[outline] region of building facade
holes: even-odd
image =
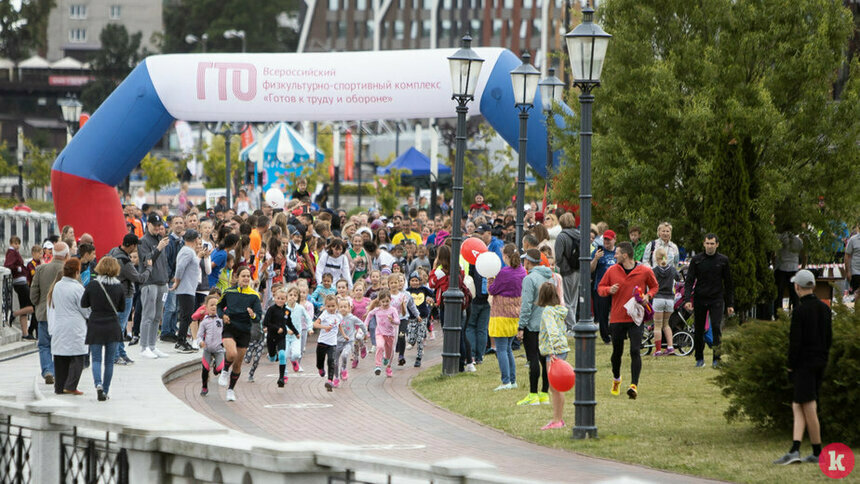
[[[158,50],[152,42],[153,33],[163,32],[162,4],[164,0],[56,0],[56,6],[49,15],[47,30],[48,34],[47,59],[52,62],[67,56],[76,58],[83,61],[88,60],[93,53],[101,48],[99,37],[102,30],[107,24],[120,24],[125,26],[130,35],[141,32],[142,36],[141,46],[153,51]]]

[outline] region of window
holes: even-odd
[[[440,34],[442,35],[438,36],[442,38],[446,38],[450,37],[451,33],[452,23],[450,20],[442,20],[441,25],[441,30]]]
[[[502,27],[503,23],[501,19],[494,19],[493,22],[493,29],[492,33],[493,37],[497,37],[501,36]]]
[[[523,8],[532,8],[533,2],[533,0],[523,0]]]
[[[87,19],[87,5],[77,5],[70,5],[70,19]]]
[[[417,21],[413,21],[411,24],[410,34],[410,38],[414,40],[419,38],[420,34],[419,35],[420,23]]]
[[[426,38],[430,36],[432,29],[432,21],[430,20],[423,20],[422,23],[421,36],[422,38]]]
[[[404,37],[404,26],[403,21],[398,20],[394,22],[394,38],[398,40],[402,40]]]
[[[431,10],[433,8],[434,0],[423,0],[423,9],[427,10]]]
[[[109,12],[110,19],[117,20],[115,19],[120,19],[121,15],[121,6],[119,5],[111,5],[110,8],[110,14]]]
[[[361,31],[362,23],[364,22],[358,21],[354,21],[353,24],[353,38],[356,39],[361,39],[362,37]]]
[[[328,9],[332,11],[335,11],[339,9],[339,0],[329,0],[328,5]]]
[[[443,0],[442,5],[443,3],[443,9],[447,10],[451,10],[452,8],[452,0]]]
[[[538,19],[534,19],[532,24],[533,26],[532,32],[532,36],[540,36],[542,21]]]
[[[527,34],[528,28],[528,20],[523,19],[521,23],[519,35],[521,39],[525,39]]]
[[[346,21],[339,21],[337,24],[337,33],[338,38],[344,38],[346,34],[347,27],[346,25]]]
[[[374,28],[373,21],[369,19],[366,23],[365,35],[368,39],[373,37]]]
[[[472,19],[471,22],[471,28],[472,36],[475,41],[475,45],[480,45],[480,40],[482,36],[482,22],[476,19]]]
[[[87,33],[86,29],[71,29],[69,32],[69,41],[75,43],[82,43],[86,42],[87,38]]]
[[[503,4],[505,9],[512,9],[513,7],[513,0],[504,0],[504,4]]]
[[[367,8],[367,0],[356,0],[356,9],[359,10],[366,10]]]

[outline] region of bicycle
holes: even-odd
[[[692,334],[693,329],[687,320],[683,320],[685,326],[683,328],[689,331],[673,331],[673,346],[675,350],[674,354],[680,356],[687,356],[694,350],[694,342]],[[640,352],[642,356],[650,355],[653,351],[655,346],[654,339],[653,324],[648,324],[643,332],[643,337]]]

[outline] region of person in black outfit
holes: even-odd
[[[286,290],[278,290],[274,296],[274,304],[268,308],[263,320],[263,325],[266,331],[266,344],[270,361],[278,360],[279,364],[279,376],[277,382],[278,387],[283,388],[285,383],[286,357],[286,339],[287,331],[294,335],[301,334],[292,323],[291,311],[285,305],[287,299]]]
[[[799,297],[799,304],[792,313],[789,342],[788,361],[788,371],[794,387],[792,406],[794,420],[793,443],[789,452],[773,463],[786,465],[796,462],[805,462],[818,464],[821,451],[821,441],[819,421],[817,415],[817,401],[832,341],[832,316],[831,309],[814,295],[815,279],[809,270],[801,270],[791,280]],[[799,451],[804,429],[808,432],[813,450],[813,454],[801,459]]]
[[[92,356],[92,372],[99,402],[108,399],[118,344],[123,338],[118,316],[124,311],[126,301],[124,288],[118,277],[121,268],[117,260],[109,256],[104,256],[95,268],[96,275],[85,288],[80,305],[84,308],[92,308],[87,323],[87,331],[85,343],[89,345]],[[104,372],[102,380],[102,361],[104,365]]]
[[[685,310],[694,312],[695,323],[694,346],[697,367],[704,367],[704,338],[706,317],[710,316],[710,321],[713,337],[713,368],[718,367],[720,359],[721,325],[724,305],[726,306],[728,315],[734,316],[733,285],[729,261],[726,256],[717,252],[719,244],[717,236],[709,232],[704,239],[705,252],[695,255],[690,262],[685,287]]]

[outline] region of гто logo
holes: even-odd
[[[227,72],[232,71],[231,85],[233,94],[238,100],[245,101],[250,101],[254,99],[256,95],[256,77],[257,73],[254,65],[249,63],[215,62],[199,62],[197,69],[197,99],[202,100],[206,99],[206,83],[207,71],[212,70],[217,70],[218,100],[227,100]],[[242,90],[242,77],[243,72],[247,72],[247,86],[246,90]]]

